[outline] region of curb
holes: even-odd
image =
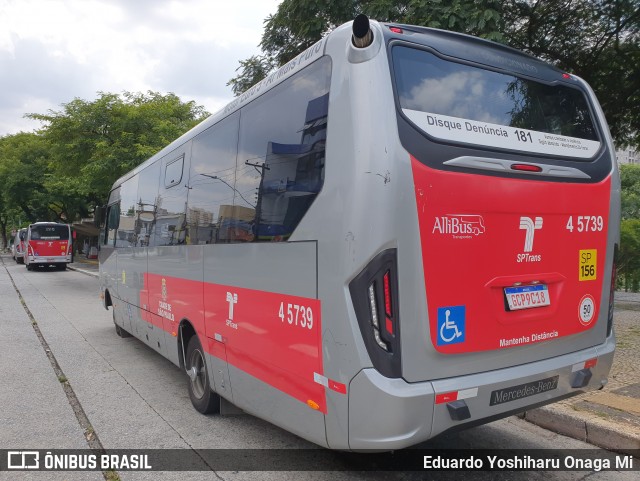
[[[67,265],[67,269],[75,271],[97,278],[99,277],[99,274],[95,272],[81,268],[80,268],[73,266]]]
[[[637,456],[640,449],[640,429],[629,426],[628,432],[622,432],[620,425],[608,421],[586,411],[577,411],[562,405],[552,405],[525,412],[524,419],[545,429],[609,450],[633,456]]]

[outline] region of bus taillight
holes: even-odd
[[[373,333],[374,338],[378,346],[387,352],[389,349],[387,343],[382,340],[380,333],[380,328],[378,316],[378,312],[377,301],[375,291],[375,283],[372,283],[369,287],[368,291],[370,310]]]
[[[396,249],[389,249],[377,255],[349,285],[350,290],[360,330],[368,353],[375,368],[382,374],[388,377],[401,377],[400,337],[398,303],[398,293]]]
[[[392,301],[391,291],[390,284],[390,271],[386,271],[383,277],[384,296],[385,312],[385,324],[386,330],[390,335],[394,334],[393,324]]]

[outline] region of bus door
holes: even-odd
[[[124,323],[125,330],[137,336],[137,326],[142,315],[141,310],[140,293],[142,286],[143,275],[146,270],[146,253],[143,249],[139,249],[136,231],[137,214],[139,210],[138,201],[138,192],[139,176],[135,175],[124,181],[119,188],[120,199],[118,211],[119,216],[117,232],[115,237],[116,259],[115,279],[117,287],[117,296],[121,301],[116,309]]]
[[[119,211],[119,195],[120,189],[119,187],[111,191],[105,213],[105,222],[104,229],[101,234],[99,256],[101,293],[103,297],[104,306],[107,307],[109,303],[108,295],[113,303],[117,298],[117,282],[116,278],[117,268],[117,253],[115,249],[115,243],[118,224],[120,218]],[[127,329],[125,326],[121,326],[130,333],[130,324]],[[115,309],[114,311],[114,321],[115,319]]]
[[[202,280],[202,268],[200,263],[187,262],[187,236],[186,221],[189,181],[190,143],[168,154],[158,161],[150,172],[140,174],[152,177],[159,186],[153,199],[150,191],[145,200],[148,218],[150,222],[145,229],[149,236],[148,260],[149,264],[144,283],[145,292],[149,292],[147,317],[143,319],[144,341],[157,350],[164,353],[174,362],[178,362],[178,347],[177,339],[180,321],[184,319],[192,320],[200,312],[201,317],[202,290],[195,286]]]

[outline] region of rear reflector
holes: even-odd
[[[458,395],[457,391],[455,392],[445,393],[436,395],[435,402],[437,404],[441,404],[446,403],[457,400],[457,395]]]
[[[478,388],[472,388],[444,393],[436,394],[435,401],[436,404],[440,404],[447,403],[458,400],[467,399],[477,397],[478,393]]]
[[[596,358],[591,358],[586,361],[575,364],[572,367],[572,372],[576,372],[585,369],[589,369],[594,367],[597,365],[598,359]]]
[[[543,169],[540,166],[531,164],[512,164],[511,167],[512,170],[516,170],[528,172],[542,172]]]

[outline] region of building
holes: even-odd
[[[640,164],[640,153],[635,146],[629,146],[623,149],[616,149],[616,155],[619,166],[625,164]]]

